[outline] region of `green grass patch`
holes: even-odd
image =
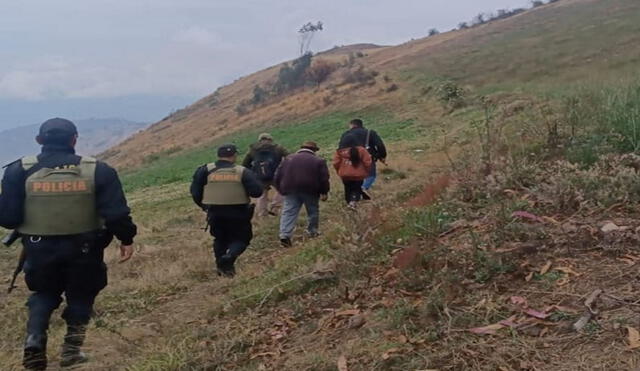
[[[290,123],[279,127],[270,129],[260,128],[242,132],[216,140],[209,147],[163,156],[155,156],[147,160],[145,165],[138,169],[122,172],[122,178],[123,184],[127,192],[154,186],[163,185],[178,182],[188,182],[198,166],[214,161],[215,157],[214,148],[224,143],[235,143],[240,150],[240,157],[246,155],[247,150],[261,132],[268,131],[274,136],[277,142],[293,152],[298,149],[300,144],[306,140],[315,140],[321,148],[320,155],[328,159],[331,158],[341,135],[347,128],[348,121],[355,117],[361,117],[365,122],[367,127],[375,130],[388,142],[394,142],[402,140],[415,138],[418,130],[411,120],[396,120],[389,115],[380,111],[368,111],[352,113],[334,113],[307,121]]]
[[[584,91],[565,99],[565,119],[571,130],[577,134],[573,140],[567,151],[567,159],[572,162],[588,166],[593,165],[603,153],[640,153],[640,83],[636,82],[625,86],[613,87]]]

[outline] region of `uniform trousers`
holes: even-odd
[[[111,236],[94,234],[89,238],[82,236],[67,236],[45,237],[27,236],[23,237],[23,244],[25,248],[26,258],[24,269],[26,285],[34,293],[28,298],[29,317],[26,330],[30,334],[46,334],[52,312],[59,307],[62,302],[62,295],[66,300],[66,307],[61,315],[69,325],[85,325],[89,322],[93,309],[94,300],[98,294],[107,284],[107,268],[103,261],[104,249],[111,240]]]

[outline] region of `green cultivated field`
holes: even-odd
[[[260,133],[267,131],[273,135],[276,142],[282,145],[290,151],[295,151],[305,140],[315,140],[321,148],[320,154],[326,158],[330,158],[338,143],[341,134],[347,129],[349,120],[360,116],[365,122],[366,126],[379,132],[386,140],[391,141],[414,138],[420,131],[412,121],[401,121],[394,119],[392,115],[382,112],[368,111],[355,113],[335,113],[299,123],[291,123],[268,129],[256,129],[224,138],[212,143],[209,147],[197,149],[171,156],[161,157],[154,156],[146,165],[132,172],[123,172],[122,178],[126,191],[138,190],[145,187],[163,185],[178,182],[185,182],[190,180],[196,168],[201,165],[215,160],[215,147],[224,143],[233,143],[238,146],[241,158],[245,155],[250,144],[254,143]]]

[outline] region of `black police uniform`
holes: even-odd
[[[253,214],[253,205],[222,205],[206,206],[202,204],[205,184],[206,186],[209,173],[206,165],[197,169],[193,177],[193,181],[191,185],[191,192],[194,202],[200,207],[207,212],[211,233],[214,238],[213,248],[217,266],[223,273],[233,275],[234,270],[233,265],[239,256],[245,251],[253,237],[251,221]],[[252,171],[245,169],[242,176],[242,183],[249,197],[257,198],[261,196],[263,191],[263,185]],[[226,161],[217,161],[215,164],[217,169],[235,167],[233,163]]]
[[[33,293],[28,300],[29,316],[27,327],[27,341],[25,347],[25,367],[33,369],[43,369],[46,365],[46,334],[52,312],[61,304],[63,292],[67,305],[62,315],[69,327],[65,345],[73,344],[78,350],[84,339],[84,328],[89,322],[95,298],[107,284],[107,270],[103,260],[103,249],[109,245],[114,235],[125,245],[132,245],[137,229],[131,218],[129,209],[116,171],[102,162],[97,162],[95,171],[96,203],[99,216],[105,220],[105,229],[79,235],[63,236],[23,236],[22,240],[26,253],[24,269],[26,285]],[[23,223],[25,214],[25,180],[41,168],[54,168],[80,164],[81,159],[70,145],[45,144],[38,158],[38,163],[28,171],[24,170],[20,160],[8,166],[2,180],[2,192],[0,196],[0,226],[10,229],[16,229]]]

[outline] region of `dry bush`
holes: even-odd
[[[336,64],[330,63],[323,60],[319,60],[314,63],[306,72],[306,80],[314,85],[319,86],[322,82],[326,81],[329,77],[337,68]]]
[[[585,169],[578,165],[563,160],[555,161],[537,161],[529,159],[502,158],[495,161],[493,172],[490,176],[482,177],[479,169],[465,168],[458,177],[457,198],[466,202],[477,202],[481,200],[501,198],[513,191],[528,193],[528,200],[535,203],[536,207],[550,213],[572,214],[583,211],[591,212],[617,205],[633,204],[640,201],[640,185],[637,181],[637,171],[640,167],[640,157],[633,154],[603,156],[594,166]]]
[[[364,66],[360,65],[359,67],[354,69],[350,69],[345,72],[343,76],[343,84],[357,84],[361,86],[375,83],[375,78],[380,74],[376,71],[366,69]]]

